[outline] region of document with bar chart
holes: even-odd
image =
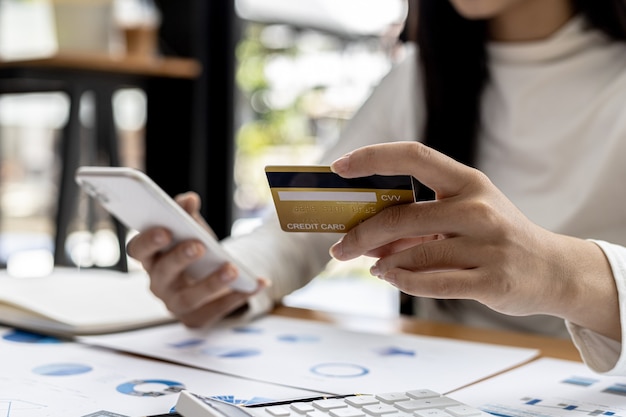
[[[464,389],[449,394],[449,396],[500,417],[626,417],[626,377],[605,376],[594,373],[582,363],[548,358],[543,358],[526,365]]]

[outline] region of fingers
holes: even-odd
[[[162,299],[169,311],[173,313],[181,322],[190,327],[200,327],[212,324],[220,320],[233,311],[245,304],[250,297],[269,285],[267,281],[259,279],[257,290],[252,294],[235,291],[228,285],[237,278],[239,273],[236,267],[230,263],[226,263],[217,270],[201,280],[189,278],[184,272],[172,271],[164,272],[163,270],[151,273],[151,289],[158,297]]]
[[[178,290],[184,283],[184,279],[188,279],[184,272],[190,264],[201,258],[204,254],[206,249],[200,242],[191,240],[180,243],[164,254],[155,258],[149,271],[151,278],[151,288],[154,293],[161,298],[167,297],[169,292]]]
[[[237,292],[230,288],[230,283],[237,279],[239,273],[236,267],[230,263],[226,263],[203,279],[193,279],[185,273],[187,267],[201,257],[206,250],[202,244],[196,241],[185,241],[170,248],[163,252],[169,243],[169,238],[162,241],[153,236],[161,234],[168,236],[163,229],[153,229],[136,236],[129,244],[129,253],[141,260],[150,276],[150,290],[163,301],[166,307],[179,319],[188,326],[197,327],[214,323],[218,321],[232,311],[245,304],[252,294]],[[267,281],[259,280],[258,292],[269,285]],[[159,243],[155,244],[156,239]]]
[[[420,220],[431,211],[425,207],[432,203],[427,202],[422,204],[406,204],[389,207],[350,230],[342,239],[330,248],[331,255],[338,260],[350,260],[367,253],[376,253],[378,248],[390,247],[389,245],[400,246],[403,241],[412,239],[416,237],[430,235],[443,232],[442,230],[435,228],[432,219],[427,222]]]
[[[349,178],[373,175],[411,175],[436,192],[436,200],[389,207],[350,230],[331,249],[331,255],[340,261],[366,254],[380,257],[370,271],[408,294],[423,297],[446,299],[474,299],[497,311],[512,315],[545,314],[574,318],[571,322],[584,323],[588,318],[571,310],[568,302],[578,286],[575,277],[583,277],[579,282],[589,282],[578,271],[585,267],[572,269],[571,265],[587,264],[589,252],[573,257],[567,249],[572,241],[577,248],[580,241],[567,239],[549,232],[529,220],[485,175],[419,143],[401,142],[368,146],[358,149],[334,162],[331,167],[338,174]],[[418,239],[439,234],[445,238],[425,242]],[[599,271],[604,266],[595,264]],[[603,328],[595,323],[592,327]]]
[[[237,279],[239,272],[233,264],[226,263],[215,271],[207,271],[207,277],[202,279],[192,279],[186,272],[189,266],[203,256],[207,250],[201,242],[194,240],[187,240],[173,245],[171,232],[162,228],[153,228],[137,235],[127,243],[127,251],[130,256],[140,261],[150,276],[150,290],[164,302],[169,311],[189,327],[199,327],[215,323],[233,311],[245,305],[252,294],[234,291],[229,284]],[[176,200],[180,206],[206,228],[211,231],[200,214],[200,199],[197,194],[191,192],[177,196]],[[266,280],[259,280],[258,292],[269,285]]]
[[[488,269],[483,268],[451,270],[430,272],[414,272],[397,268],[388,272],[383,279],[402,291],[413,296],[438,299],[456,299],[475,300],[498,312],[516,316],[544,313],[545,304],[542,300],[542,294],[538,294],[536,290],[526,291],[521,291],[519,286],[512,287],[510,282],[498,279],[495,275],[489,274]]]
[[[430,236],[421,236],[409,238],[402,238],[381,246],[375,248],[365,253],[366,256],[378,258],[391,255],[391,254],[399,252],[419,244],[425,243],[431,241],[445,238],[445,235],[432,235]]]
[[[372,267],[370,271],[374,275],[385,279],[387,273],[395,269],[417,272],[426,272],[443,270],[470,269],[478,267],[482,256],[495,256],[495,247],[492,254],[484,253],[491,250],[483,245],[480,252],[477,249],[478,245],[474,239],[466,237],[454,237],[440,240],[434,240],[424,243],[418,244],[404,250],[379,259]]]
[[[484,268],[485,259],[503,257],[502,253],[496,246],[480,245],[473,239],[464,237],[430,241],[380,259],[372,267],[370,272],[408,294],[416,296],[443,299],[475,299],[499,310],[511,292],[510,283],[499,279],[506,273],[496,268]],[[509,304],[505,308],[512,308]]]
[[[438,197],[444,197],[458,194],[465,187],[472,182],[479,172],[456,161],[418,142],[395,142],[368,146],[358,149],[337,160],[331,165],[331,169],[336,173],[344,177],[351,178],[367,176],[376,174],[383,175],[411,175],[437,193]]]
[[[204,305],[201,308],[176,317],[186,326],[190,328],[197,328],[210,327],[218,322],[230,313],[245,305],[248,300],[248,296],[237,292],[233,292],[218,299],[211,303]]]
[[[330,252],[333,257],[339,260],[349,260],[364,254],[378,255],[387,251],[391,248],[401,249],[408,246],[413,242],[431,239],[435,236],[452,236],[479,233],[487,228],[486,223],[490,221],[490,207],[484,203],[477,204],[471,199],[461,201],[453,200],[432,201],[398,205],[386,208],[376,215],[368,219],[351,230],[338,242],[330,248]]]
[[[201,207],[201,200],[198,194],[194,192],[185,192],[187,193],[180,194],[175,197],[175,201],[201,225],[207,230],[215,237],[217,237],[213,230],[203,217],[200,211]]]
[[[355,177],[375,174],[390,175],[412,175],[437,193],[437,200],[389,207],[351,230],[336,244],[331,248],[331,255],[338,260],[349,260],[364,254],[385,254],[389,249],[416,238],[432,235],[454,236],[463,235],[483,235],[490,232],[494,236],[509,229],[509,219],[520,218],[519,213],[493,185],[485,175],[419,143],[413,142],[398,142],[369,146],[358,149],[334,162],[332,166],[333,170],[342,176]]]
[[[171,244],[172,236],[168,230],[163,228],[154,228],[142,233],[135,235],[127,244],[126,248],[128,255],[142,263],[142,264],[146,270],[150,270],[155,257],[159,253]]]
[[[155,257],[172,243],[172,236],[171,232],[164,228],[156,227],[138,234],[131,239],[127,244],[127,252],[129,256],[141,262],[146,269],[150,270]],[[175,199],[182,208],[193,216],[201,218],[199,214],[200,204],[200,198],[196,193],[190,192],[175,197]]]
[[[234,292],[229,286],[229,283],[237,277],[238,273],[237,268],[230,264],[225,264],[207,277],[199,280],[195,280],[190,278],[183,273],[179,273],[173,278],[169,284],[168,293],[161,295],[157,294],[164,300],[169,310],[179,317],[199,309],[203,306]],[[156,274],[152,281],[156,281]],[[158,285],[163,285],[163,283],[158,283]]]
[[[207,327],[216,323],[229,314],[245,306],[248,302],[250,295],[245,293],[231,291],[217,298],[195,310],[189,311],[186,313],[178,315],[179,320],[188,327],[193,328]],[[263,280],[259,279],[259,285],[256,293],[267,286],[267,282]]]
[[[174,198],[177,203],[188,213],[193,214],[199,212],[201,207],[201,200],[198,194],[194,192],[186,192],[178,195]]]
[[[433,272],[414,272],[401,269],[393,269],[386,274],[384,279],[391,284],[407,294],[419,297],[442,299],[473,299],[481,301],[486,296],[494,292],[493,289],[481,283],[486,282],[481,276],[479,270],[457,270]],[[495,309],[497,306],[491,306]]]

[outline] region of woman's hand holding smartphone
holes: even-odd
[[[76,174],[76,179],[82,189],[97,200],[106,210],[129,228],[142,232],[154,227],[163,227],[169,230],[172,235],[174,244],[185,240],[196,239],[203,243],[207,249],[204,256],[189,266],[188,274],[197,279],[203,278],[227,262],[237,264],[224,250],[220,244],[210,232],[206,230],[144,173],[136,169],[123,167],[80,167]],[[254,292],[258,284],[253,275],[238,264],[239,277],[230,284],[233,289],[245,292]]]

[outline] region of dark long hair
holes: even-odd
[[[469,20],[460,16],[448,0],[417,0],[417,10],[411,10],[411,13],[418,13],[417,32],[416,38],[419,49],[418,59],[421,66],[427,112],[425,129],[423,133],[424,142],[459,161],[469,165],[474,164],[477,131],[479,127],[481,94],[488,77],[485,46],[487,35],[486,20]],[[590,25],[602,31],[612,38],[618,40],[626,40],[626,0],[572,0],[575,10],[585,16]]]

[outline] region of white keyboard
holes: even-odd
[[[187,391],[181,392],[175,408],[177,413],[185,417],[486,417],[490,415],[476,408],[467,405],[448,397],[426,389],[419,389],[403,392],[394,392],[371,395],[352,395],[317,397],[243,406],[236,405],[205,397],[198,396]]]

